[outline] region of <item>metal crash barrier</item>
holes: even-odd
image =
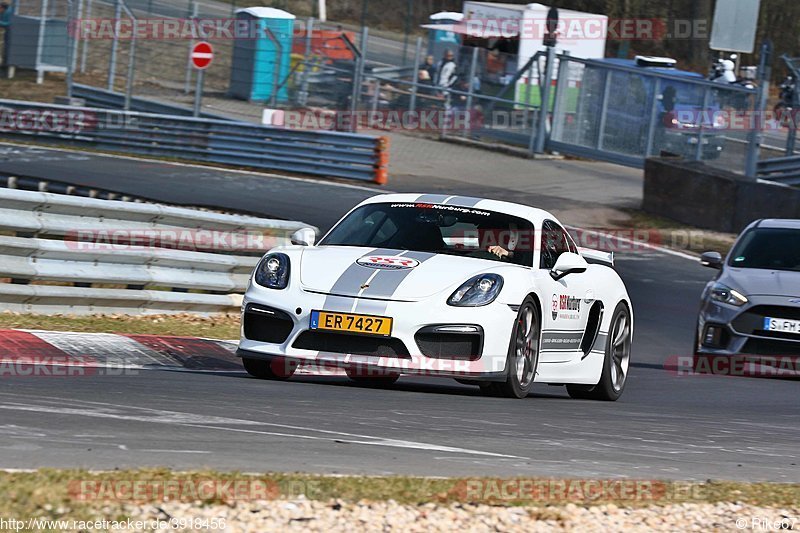
[[[0,100],[0,137],[10,139],[30,139],[63,145],[72,145],[122,153],[175,158],[181,160],[222,164],[303,174],[343,178],[385,183],[388,160],[388,138],[332,131],[294,130],[242,122],[123,111],[95,108],[54,105],[11,100]]]
[[[133,203],[0,188],[0,308],[21,312],[85,314],[102,313],[237,312],[252,271],[265,251],[275,246],[288,244],[292,232],[308,225],[297,222],[225,214],[153,204]]]

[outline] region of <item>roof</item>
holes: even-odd
[[[592,61],[598,61],[642,70],[688,77],[697,78],[704,78],[704,76],[695,72],[682,70],[674,68],[668,68],[644,66],[638,65],[635,60],[630,59],[612,58],[599,58]]]
[[[256,18],[277,19],[295,19],[296,16],[286,11],[275,8],[267,7],[250,7],[236,10],[236,14],[244,12]]]
[[[446,20],[459,21],[463,20],[465,14],[457,12],[448,12],[444,11],[442,12],[435,13],[429,16],[429,20],[434,21]]]
[[[377,195],[363,201],[360,205],[374,203],[411,203],[424,202],[434,204],[468,207],[507,214],[526,219],[536,224],[540,224],[544,219],[558,220],[550,213],[541,209],[525,205],[502,201],[472,197],[438,194],[404,193],[393,193]]]
[[[759,221],[755,226],[759,228],[782,229],[800,229],[800,219],[764,219]]]

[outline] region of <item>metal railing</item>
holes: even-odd
[[[796,186],[800,185],[800,156],[788,156],[777,158],[767,159],[758,161],[757,166],[757,174],[759,178],[765,179],[788,185]]]
[[[331,131],[293,130],[241,122],[118,111],[94,108],[52,105],[0,99],[0,113],[5,113],[6,125],[0,131],[0,138],[31,139],[63,145],[74,145],[115,152],[175,158],[183,160],[213,163],[314,175],[354,179],[384,183],[386,179],[387,155],[387,142],[385,138]]]
[[[298,222],[264,219],[151,204],[131,203],[0,188],[0,308],[25,312],[91,313],[112,312],[236,312],[252,271],[262,254],[272,247],[289,243],[289,234],[307,225]]]

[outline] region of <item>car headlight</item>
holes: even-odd
[[[503,278],[495,274],[481,274],[470,279],[460,286],[447,300],[447,304],[453,306],[464,306],[471,307],[488,305],[495,300],[503,286]]]
[[[288,284],[290,269],[289,257],[285,254],[281,253],[270,253],[265,256],[256,267],[254,274],[254,281],[261,286],[274,289],[284,289]]]
[[[710,290],[710,297],[712,300],[736,306],[744,306],[748,301],[746,297],[734,289],[720,283],[715,283]]]

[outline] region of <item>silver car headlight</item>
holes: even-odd
[[[739,307],[744,305],[749,301],[746,297],[737,291],[721,283],[715,283],[710,290],[710,298],[715,301],[733,305]]]
[[[259,263],[256,268],[254,274],[254,281],[261,286],[273,289],[284,289],[288,285],[290,270],[290,263],[289,258],[286,254],[280,253],[269,253]]]
[[[447,304],[453,306],[457,306],[474,307],[488,305],[496,299],[503,285],[503,278],[496,274],[481,274],[470,279],[460,286],[448,299]]]

